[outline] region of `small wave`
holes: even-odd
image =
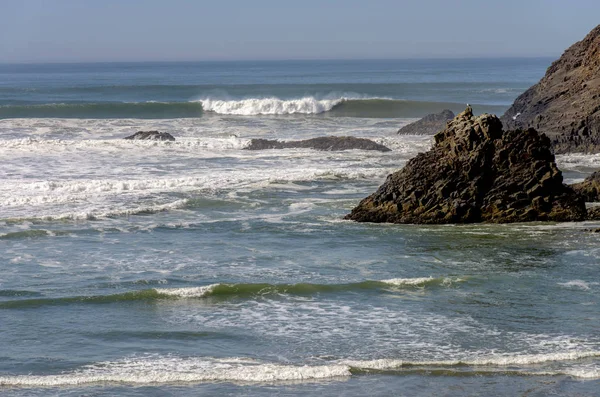
[[[71,372],[49,375],[29,375],[0,376],[0,387],[30,387],[83,386],[101,383],[148,384],[198,383],[215,382],[267,383],[293,381],[309,382],[327,379],[346,379],[352,376],[377,372],[391,374],[408,374],[416,372],[425,375],[460,376],[469,375],[499,375],[544,376],[565,375],[585,379],[599,379],[600,371],[596,366],[575,366],[553,369],[542,368],[537,370],[526,367],[532,364],[539,364],[571,361],[600,356],[600,351],[584,351],[533,355],[510,355],[468,360],[446,361],[405,361],[393,359],[365,360],[341,360],[314,365],[270,363],[248,358],[231,358],[152,356],[97,363],[79,368]]]
[[[258,383],[288,381],[308,381],[331,378],[351,376],[349,366],[336,364],[315,366],[262,363],[251,359],[235,358],[222,359],[208,358],[183,358],[161,357],[152,358],[131,359],[113,362],[105,362],[88,366],[74,372],[55,375],[42,375],[0,376],[0,386],[23,387],[76,386],[105,383],[148,384],[197,383],[222,381],[237,382],[253,382]]]
[[[41,296],[42,294],[38,292],[33,291],[21,290],[0,290],[0,297],[24,297]]]
[[[13,239],[30,238],[39,237],[52,236],[56,233],[49,230],[33,229],[35,230],[26,230],[1,234],[0,235],[0,240],[9,239]]]
[[[558,283],[558,285],[569,288],[574,288],[584,290],[590,290],[590,286],[600,284],[597,282],[588,282],[581,280],[573,280],[566,282],[562,283]]]
[[[428,277],[423,277],[421,278],[399,278],[384,280],[381,282],[394,286],[416,286],[439,285],[449,285],[460,282],[465,281],[464,279],[460,278],[438,277],[440,278]]]
[[[74,212],[44,215],[17,217],[3,219],[4,221],[9,222],[38,221],[36,220],[49,221],[64,221],[87,220],[91,221],[136,215],[146,215],[186,208],[188,201],[187,199],[181,199],[170,203],[151,205],[139,205],[131,208],[98,210],[83,210],[79,212]],[[40,231],[35,231],[32,236],[26,233],[8,233],[4,235],[0,235],[0,239],[21,238],[31,237],[52,236],[68,234],[70,232],[61,232],[47,231],[44,233]],[[32,199],[26,198],[27,202],[31,203]],[[11,202],[15,203],[14,198]]]
[[[494,367],[517,366],[524,366],[557,362],[572,361],[588,358],[593,358],[600,357],[600,351],[571,351],[567,352],[546,353],[538,354],[512,354],[485,356],[453,360],[427,361],[417,361],[390,359],[342,361],[341,363],[348,365],[358,370],[394,370],[409,367],[450,367],[461,366],[478,367],[483,366]]]
[[[463,279],[454,279],[443,277],[436,278],[429,277],[425,278],[405,279],[395,279],[379,281],[370,280],[356,283],[340,284],[312,284],[308,283],[286,284],[248,283],[229,284],[225,283],[217,283],[204,286],[175,288],[156,288],[109,295],[64,297],[60,298],[29,299],[0,302],[0,309],[36,307],[48,305],[83,304],[101,304],[128,301],[171,299],[216,298],[250,298],[271,295],[278,295],[282,294],[304,296],[322,293],[339,293],[366,290],[383,290],[387,291],[391,288],[420,288],[430,286],[446,286],[452,282],[459,282]]]

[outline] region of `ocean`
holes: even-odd
[[[470,102],[476,112],[503,113],[518,95],[542,77],[552,58],[527,59],[409,60],[0,65],[0,394],[8,396],[385,395],[427,396],[484,395],[600,395],[600,236],[588,230],[600,227],[597,222],[440,226],[361,224],[342,219],[360,200],[375,191],[388,175],[431,146],[432,136],[397,136],[397,129],[427,114],[447,108],[459,112]],[[366,137],[390,147],[392,152],[358,151],[326,152],[307,149],[244,151],[252,138],[295,140],[327,135]],[[566,183],[579,181],[600,167],[600,155],[557,155]],[[143,129],[172,133],[176,142],[132,141],[121,139]]]

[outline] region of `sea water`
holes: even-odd
[[[600,227],[595,222],[446,226],[360,224],[341,219],[362,199],[374,191],[389,174],[432,145],[432,137],[396,135],[400,127],[428,113],[448,108],[460,112],[469,101],[477,112],[502,113],[518,95],[542,76],[552,59],[489,59],[481,60],[336,61],[119,64],[0,65],[0,394],[9,396],[52,395],[373,395],[597,395],[600,384],[600,236],[588,230]],[[390,147],[392,152],[355,151],[325,152],[306,149],[244,151],[251,138],[294,140],[326,135],[367,137]],[[599,155],[557,155],[566,182],[580,181],[600,166]],[[121,139],[142,129],[172,133],[175,142],[133,141]]]

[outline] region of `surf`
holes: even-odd
[[[333,117],[392,118],[418,118],[447,108],[457,112],[464,108],[464,103],[419,101],[370,96],[361,94],[341,95],[329,95],[322,96],[306,96],[290,98],[281,98],[273,96],[265,97],[230,98],[210,97],[179,102],[98,102],[80,103],[76,102],[35,104],[18,104],[0,105],[0,119],[30,118],[101,119],[161,119],[198,118],[210,115],[255,116],[306,116],[327,115]],[[503,113],[506,106],[496,105],[476,104],[475,106],[480,112]]]
[[[317,284],[307,283],[285,284],[253,283],[217,283],[201,286],[173,288],[156,288],[131,291],[116,294],[49,298],[39,297],[32,299],[11,300],[0,302],[0,309],[15,309],[77,304],[106,304],[123,302],[144,301],[177,300],[204,299],[211,298],[219,300],[228,299],[255,299],[268,296],[286,295],[303,296],[311,296],[321,294],[329,294],[368,291],[383,292],[442,287],[446,287],[466,281],[466,278],[450,277],[418,277],[414,278],[398,278],[386,280],[369,280],[360,282],[343,284]]]

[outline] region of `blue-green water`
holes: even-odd
[[[473,103],[476,111],[505,109],[516,96],[543,75],[550,59],[497,60],[48,65],[0,65],[0,302],[0,394],[13,396],[48,395],[391,395],[597,395],[600,375],[600,235],[588,231],[599,223],[436,226],[358,224],[340,219],[362,198],[374,191],[388,174],[431,145],[431,137],[397,136],[396,129],[427,111]],[[252,137],[295,139],[326,135],[367,136],[392,148],[389,153],[355,151],[321,152],[306,149],[256,152],[242,150]],[[568,182],[581,179],[600,166],[597,155],[570,155],[557,158]],[[124,141],[122,137],[147,128],[173,133],[176,142]]]

